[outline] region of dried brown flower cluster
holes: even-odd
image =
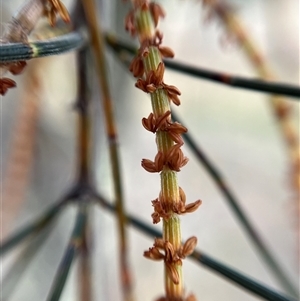
[[[167,271],[170,277],[175,284],[179,284],[179,276],[178,272],[173,264],[182,265],[182,260],[191,254],[192,254],[197,243],[197,238],[193,236],[187,240],[184,244],[180,246],[179,250],[175,250],[171,243],[162,239],[157,238],[155,239],[153,247],[148,250],[144,252],[144,256],[149,259],[157,261],[164,260],[167,267]],[[164,253],[161,252],[163,249]]]
[[[144,252],[144,256],[149,259],[156,261],[160,261],[163,260],[165,264],[167,273],[174,283],[177,284],[179,283],[179,275],[175,265],[182,265],[182,259],[184,259],[191,254],[192,254],[197,243],[197,238],[193,236],[187,240],[184,244],[180,246],[179,250],[176,251],[171,243],[162,239],[155,239],[153,247],[149,248],[149,250]],[[196,301],[196,298],[192,293],[185,298],[161,297],[155,301]]]
[[[158,198],[152,201],[152,205],[154,208],[154,213],[150,216],[152,216],[153,222],[155,224],[160,222],[161,218],[168,220],[171,216],[171,212],[173,213],[180,214],[191,213],[197,210],[200,205],[201,205],[202,201],[198,200],[192,203],[186,205],[186,197],[184,192],[181,187],[179,187],[180,199],[180,201],[175,203],[168,202],[162,197],[162,193]]]
[[[56,15],[59,14],[64,22],[70,22],[70,17],[68,11],[60,0],[47,0],[43,1],[37,0],[24,5],[17,14],[14,18],[12,22],[7,25],[7,30],[4,34],[4,36],[0,38],[2,44],[9,43],[27,43],[28,35],[34,27],[38,20],[42,15],[37,15],[36,18],[32,17],[34,15],[32,11],[38,11],[37,7],[42,6],[44,9],[43,14],[47,16],[51,26],[54,26],[56,22]],[[20,74],[24,69],[26,65],[26,61],[17,61],[19,62],[5,63],[0,63],[0,95],[5,95],[8,89],[16,87],[15,81],[9,78],[2,77],[6,72],[10,72],[11,74],[16,75]],[[29,8],[28,5],[32,5]]]
[[[64,22],[69,23],[70,21],[70,16],[67,9],[66,8],[63,3],[59,0],[48,0],[48,1],[45,6],[45,15],[47,16],[49,23],[51,26],[55,26],[56,22],[56,15],[59,14],[61,18]]]
[[[20,62],[15,62],[7,64],[2,64],[0,65],[0,69],[5,69],[11,73],[11,74],[16,75],[20,74],[22,72],[26,65],[26,62],[24,61],[18,61]],[[10,87],[11,88],[12,88],[16,86],[16,85],[15,81],[9,78],[0,78],[0,95],[4,95]]]
[[[181,136],[181,134],[182,134],[188,131],[187,130],[184,126],[177,122],[170,122],[169,117],[170,119],[171,111],[168,110],[162,115],[156,119],[153,113],[149,114],[148,118],[144,118],[142,119],[142,123],[145,129],[151,132],[155,133],[159,130],[160,131],[164,131],[168,133],[170,137],[174,142],[182,145],[183,144],[183,140]]]
[[[164,69],[165,71],[164,63],[160,62],[156,70],[152,70],[147,74],[145,79],[139,78],[136,83],[135,86],[140,89],[147,93],[152,93],[156,91],[158,89],[164,89],[166,92],[170,101],[172,101],[176,106],[180,105],[180,101],[178,97],[180,95],[181,95],[180,91],[174,86],[165,84],[163,81]],[[140,74],[141,73],[140,69],[138,74]],[[138,60],[142,61],[142,58]],[[143,56],[147,55],[144,54]],[[139,65],[141,65],[140,62]]]
[[[125,29],[130,32],[131,35],[134,36],[137,34],[136,24],[135,23],[135,9],[148,10],[149,10],[152,16],[154,22],[154,26],[156,27],[160,18],[162,18],[166,15],[164,11],[160,5],[154,2],[149,3],[147,0],[135,0],[134,3],[134,9],[130,11],[127,15],[125,19]]]
[[[201,204],[200,200],[186,205],[186,197],[184,191],[178,186],[176,173],[189,161],[184,155],[180,147],[184,144],[181,135],[188,130],[178,122],[172,122],[171,118],[170,103],[173,102],[176,106],[180,105],[179,95],[181,94],[178,88],[164,83],[164,75],[165,67],[162,59],[175,57],[172,48],[162,46],[163,35],[156,27],[160,18],[165,16],[163,9],[156,3],[149,3],[145,0],[133,1],[134,7],[128,14],[125,20],[125,28],[133,36],[138,35],[140,42],[140,47],[136,56],[131,63],[130,70],[137,79],[135,86],[145,92],[151,95],[153,111],[148,117],[141,120],[145,129],[156,134],[156,139],[158,150],[154,160],[143,159],[141,165],[147,171],[153,173],[157,172],[161,174],[162,185],[159,197],[151,202],[155,212],[152,215],[153,223],[158,223],[163,219],[164,225],[168,224],[173,234],[168,239],[168,234],[164,233],[164,238],[155,239],[154,246],[144,253],[145,257],[153,260],[164,261],[167,280],[166,281],[166,297],[160,298],[156,301],[196,301],[194,294],[183,298],[184,293],[180,271],[183,259],[192,253],[197,243],[196,237],[189,238],[184,245],[180,244],[181,238],[180,227],[176,226],[177,215],[194,212]],[[144,13],[145,19],[140,16]]]

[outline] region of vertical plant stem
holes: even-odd
[[[191,253],[197,242],[196,237],[191,237],[183,247],[181,243],[181,234],[179,214],[195,211],[201,204],[200,200],[185,206],[185,194],[178,184],[177,173],[188,161],[180,149],[183,144],[181,135],[188,130],[178,123],[172,123],[170,101],[179,106],[180,102],[178,96],[180,92],[176,87],[163,83],[164,69],[163,57],[173,57],[174,53],[170,48],[162,46],[162,35],[156,28],[159,18],[165,16],[162,8],[156,3],[150,3],[146,0],[135,0],[133,4],[133,9],[127,16],[125,22],[126,29],[133,35],[137,33],[140,43],[140,47],[129,68],[137,79],[136,86],[151,96],[152,113],[147,118],[143,118],[142,123],[146,130],[156,133],[157,154],[154,161],[143,159],[142,166],[147,172],[160,172],[161,189],[159,197],[151,203],[154,208],[153,223],[157,223],[163,220],[163,238],[155,239],[154,246],[144,253],[145,257],[155,260],[164,260],[165,273],[164,282],[166,297],[158,300],[196,300],[192,294],[185,299],[182,274],[182,260]],[[164,254],[159,251],[164,250]]]
[[[90,189],[91,185],[90,180],[91,175],[90,162],[90,118],[88,112],[89,108],[88,69],[88,48],[84,48],[77,54],[78,68],[78,91],[77,108],[79,116],[78,125],[78,148],[79,146],[78,162],[79,172],[78,185],[83,188],[82,192],[84,195],[86,189]],[[86,221],[83,231],[79,262],[78,278],[80,294],[80,300],[83,301],[87,300],[92,301],[92,279],[91,262],[89,226],[89,222]],[[86,201],[83,198],[82,202]]]
[[[114,189],[116,201],[118,220],[119,243],[120,247],[119,251],[121,270],[121,279],[124,297],[124,300],[129,301],[134,300],[132,285],[132,279],[128,256],[128,248],[126,230],[125,228],[126,224],[126,219],[124,205],[119,159],[118,146],[117,148],[118,142],[116,124],[114,119],[112,99],[109,89],[109,85],[107,77],[102,32],[100,26],[100,22],[97,22],[96,7],[94,0],[87,0],[82,1],[87,21],[90,34],[91,42],[95,57],[96,69],[98,75],[99,85],[101,87],[102,95],[102,102],[104,110],[106,129],[107,136],[109,143],[109,148],[114,184]]]
[[[163,199],[170,204],[170,208],[175,203],[179,203],[179,187],[177,181],[177,173],[164,166],[164,168],[160,175],[161,179],[161,195]],[[175,213],[171,212],[171,217],[167,219],[163,219],[163,240],[170,242],[173,246],[175,252],[178,252],[181,245],[181,234],[179,217]],[[163,89],[157,89],[156,91],[150,94],[153,114],[157,119],[168,111],[170,111],[170,103],[166,91]],[[165,289],[167,297],[180,298],[183,296],[183,285],[181,268],[181,264],[171,263],[177,271],[179,275],[177,284],[175,284],[170,277],[165,263]],[[136,19],[139,29],[140,42],[147,37],[152,38],[155,29],[153,21],[149,10],[141,11],[136,12]],[[152,71],[156,71],[162,60],[157,47],[149,47],[149,54],[144,59],[145,73],[148,74]],[[165,155],[169,152],[174,143],[168,134],[163,131],[156,131],[157,150]]]
[[[78,112],[78,151],[79,149],[78,158],[78,163],[77,163],[79,175],[79,185],[89,185],[90,179],[90,120],[88,112],[88,77],[87,64],[88,48],[83,48],[85,49],[80,50],[77,56],[78,68],[78,88],[77,105],[76,105]]]
[[[177,203],[178,204],[180,200],[179,193],[179,189],[176,172],[172,171],[166,166],[160,174],[161,180],[161,197],[171,203],[170,207]],[[170,242],[173,246],[175,252],[178,252],[181,245],[181,237],[180,220],[177,214],[171,213],[171,217],[167,219],[163,219],[163,240]],[[152,110],[156,118],[158,118],[166,113],[166,112],[171,110],[169,100],[165,90],[161,89],[157,89],[154,93],[151,93],[151,98]],[[178,298],[183,296],[183,285],[181,268],[181,264],[173,264],[179,274],[179,283],[174,285],[174,283],[168,274],[165,267],[165,289],[168,296]],[[157,150],[162,152],[165,156],[169,152],[174,143],[168,134],[163,131],[156,131]],[[144,60],[146,73],[156,70],[160,62],[162,62],[160,55],[156,47],[150,47],[149,55]],[[143,29],[143,22],[147,26],[152,23],[150,12],[141,13],[139,21],[141,25],[141,32]]]

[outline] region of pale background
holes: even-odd
[[[291,276],[296,286],[299,278],[298,246],[296,240],[298,228],[295,219],[295,197],[289,187],[289,162],[278,126],[267,102],[267,95],[236,89],[166,71],[166,83],[175,85],[182,91],[181,106],[174,109],[184,121],[190,132],[226,177],[245,210],[280,263]],[[72,107],[75,96],[75,57],[71,54],[43,60],[45,92],[41,98],[42,110],[39,120],[35,151],[35,159],[28,191],[16,216],[12,213],[11,232],[32,220],[58,199],[73,181],[76,129],[76,115]],[[195,234],[198,238],[198,248],[218,260],[276,289],[281,289],[269,273],[210,178],[185,146],[183,151],[191,160],[179,175],[179,184],[185,191],[189,202],[202,198],[203,204],[197,212],[182,218],[183,239]],[[114,57],[108,53],[110,79],[118,125],[126,207],[129,212],[151,223],[151,201],[159,194],[159,175],[146,173],[139,165],[142,158],[154,159],[156,151],[153,135],[143,129],[140,118],[148,116],[151,109],[149,98],[134,87],[134,81],[122,65],[114,61]],[[224,31],[218,22],[204,23],[205,13],[198,1],[179,1],[161,1],[167,13],[165,20],[158,25],[164,33],[164,44],[175,50],[177,60],[198,66],[245,76],[257,77],[238,47],[229,43],[223,45]],[[257,0],[242,1],[234,0],[238,13],[283,82],[299,84],[299,1]],[[48,240],[39,251],[8,300],[14,301],[25,300],[36,301],[45,300],[58,265],[72,229],[75,213],[74,207],[70,206],[60,217]],[[97,206],[92,215],[94,241],[93,250],[94,295],[96,300],[121,300],[118,270],[115,219]],[[143,259],[142,252],[152,246],[152,241],[131,228],[129,232],[131,262],[133,267],[137,300],[153,300],[163,293],[163,264]],[[258,299],[202,267],[186,260],[183,267],[187,293],[193,291],[200,300],[252,301]],[[98,189],[109,198],[113,197],[106,139],[103,132],[102,113],[99,101],[96,96],[93,103],[94,115],[99,117],[94,129],[94,166]],[[4,176],[9,145],[18,105],[22,92],[22,76],[18,76],[19,88],[11,91],[1,101],[1,145],[2,157],[1,168]],[[104,26],[117,32],[126,39],[131,40],[122,28],[127,8],[121,1],[101,1],[98,8],[102,13]],[[75,264],[63,293],[61,300],[76,300],[77,288],[76,278],[77,268]],[[1,1],[1,23],[7,21],[14,10],[22,1]],[[4,278],[16,252],[2,261],[2,270]],[[299,126],[299,105],[290,102],[295,109],[295,126]],[[68,5],[72,1],[63,1]]]

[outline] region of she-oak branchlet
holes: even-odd
[[[160,5],[156,3],[150,3],[146,0],[132,1],[134,7],[125,18],[125,28],[133,36],[138,36],[140,43],[140,47],[136,56],[130,64],[130,70],[137,79],[135,86],[145,92],[150,94],[153,112],[146,118],[141,119],[145,129],[156,134],[157,153],[154,160],[143,159],[141,165],[147,171],[152,173],[159,172],[161,179],[161,191],[159,197],[151,202],[154,209],[152,216],[153,223],[158,223],[163,219],[163,238],[156,238],[154,244],[149,250],[144,252],[144,256],[149,259],[163,261],[165,265],[165,286],[166,296],[157,299],[157,301],[196,301],[194,294],[186,296],[184,291],[181,268],[183,259],[192,253],[197,243],[197,238],[193,236],[182,245],[181,238],[180,221],[178,215],[193,212],[201,205],[201,200],[186,205],[186,197],[184,192],[177,182],[177,173],[188,161],[181,149],[183,142],[181,135],[188,130],[178,122],[172,122],[170,105],[172,101],[176,106],[180,105],[179,97],[181,93],[177,87],[164,83],[164,74],[165,68],[162,58],[174,58],[174,51],[168,47],[162,46],[163,34],[156,28],[160,18],[166,16]]]

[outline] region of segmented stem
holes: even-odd
[[[180,149],[183,144],[181,133],[188,131],[177,122],[173,123],[171,119],[171,111],[170,104],[171,100],[176,106],[180,104],[179,96],[180,92],[176,87],[163,83],[164,68],[163,57],[173,57],[173,52],[170,48],[161,46],[162,35],[156,28],[159,17],[164,17],[164,12],[158,4],[145,1],[133,1],[134,8],[126,17],[126,28],[133,36],[137,33],[140,43],[140,48],[137,55],[132,62],[130,68],[134,76],[139,78],[135,86],[151,95],[152,112],[147,118],[143,118],[142,123],[146,129],[156,134],[157,154],[154,161],[142,159],[142,167],[149,172],[160,172],[161,184],[161,191],[159,197],[152,202],[154,208],[153,223],[157,223],[163,220],[163,238],[155,239],[154,246],[144,253],[145,257],[156,260],[164,260],[165,270],[165,286],[166,296],[159,300],[179,301],[196,299],[192,294],[185,299],[184,294],[182,272],[182,259],[192,253],[197,241],[195,237],[190,238],[187,244],[181,246],[181,234],[179,214],[195,211],[201,205],[201,200],[185,206],[185,196],[183,190],[178,186],[177,173],[188,161]]]

